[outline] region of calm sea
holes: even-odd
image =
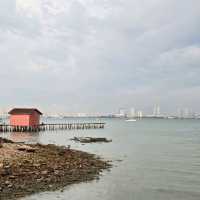
[[[66,187],[64,191],[48,192],[38,194],[22,199],[25,200],[53,200],[57,199],[64,200],[68,199],[73,200],[134,200],[200,200],[200,120],[162,120],[149,119],[139,120],[135,122],[126,122],[121,119],[109,119],[100,121],[106,121],[106,127],[102,130],[88,130],[68,131],[46,132],[30,134],[22,134],[16,133],[3,135],[17,141],[38,142],[46,144],[51,143],[62,145],[69,145],[73,148],[97,154],[107,160],[112,160],[114,167],[108,172],[104,172],[100,180],[87,183],[78,184]],[[69,140],[69,139],[75,136],[106,137],[113,140],[113,143],[99,144],[90,144],[82,145]],[[67,121],[76,121],[75,118]],[[91,119],[84,119],[91,122]],[[83,120],[77,119],[78,122]]]

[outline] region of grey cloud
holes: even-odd
[[[197,103],[200,97],[196,92],[200,85],[199,72],[200,43],[198,34],[200,25],[199,0],[185,1],[137,0],[108,0],[101,1],[95,0],[72,0],[68,1],[36,0],[41,13],[34,12],[29,18],[29,10],[17,12],[14,0],[2,0],[0,4],[0,38],[1,44],[0,49],[1,63],[1,89],[5,89],[5,94],[2,98],[3,106],[19,104],[24,105],[37,105],[47,110],[51,108],[72,112],[111,112],[122,106],[130,107],[132,106],[149,111],[155,102],[160,102],[165,112],[175,110],[177,105],[190,106],[194,109],[200,111]],[[191,95],[185,101],[182,100],[184,95]]]
[[[29,17],[24,13],[19,13],[17,10],[17,5],[15,0],[8,0],[6,1],[2,0],[0,3],[0,30],[4,31],[5,32],[11,32],[14,34],[21,34],[22,36],[31,37],[36,37],[39,33],[40,35],[40,30],[39,25],[40,27],[40,22],[38,17]]]

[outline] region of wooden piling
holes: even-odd
[[[38,126],[14,126],[2,124],[0,126],[0,132],[31,132],[48,131],[65,130],[72,130],[97,129],[102,129],[105,127],[105,123],[66,123],[64,124],[41,124]]]

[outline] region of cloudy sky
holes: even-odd
[[[200,112],[200,0],[194,0],[62,0],[0,0],[0,88],[1,92],[0,105],[2,109],[13,106],[24,106],[39,107],[42,111],[71,112],[115,112],[121,107],[133,107],[144,110],[146,112],[151,112],[155,103],[160,104],[162,112],[176,112],[178,107],[187,107]]]

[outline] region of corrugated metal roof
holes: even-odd
[[[31,114],[36,111],[37,112],[41,115],[43,114],[37,109],[35,108],[15,108],[13,109],[10,111],[9,110],[9,114]]]

